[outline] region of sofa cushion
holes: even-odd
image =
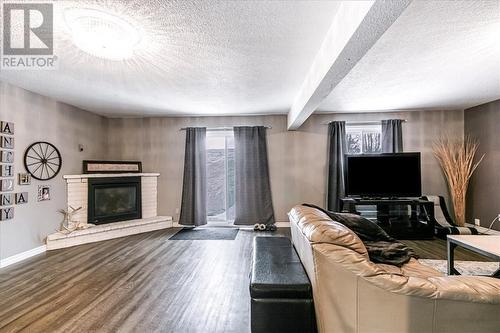
[[[342,224],[331,220],[325,213],[312,207],[300,206],[296,206],[289,212],[291,220],[296,221],[296,224],[299,230],[310,242],[317,243],[327,243],[342,246],[352,250],[368,258],[368,253],[361,239],[351,230]]]
[[[354,232],[362,241],[368,253],[371,260],[376,263],[381,263],[401,266],[407,263],[412,258],[419,258],[411,248],[388,235],[384,230],[375,223],[359,215],[347,213],[338,213],[325,210],[317,206],[309,204],[303,204],[303,206],[314,208],[324,213],[334,221],[342,224]]]
[[[331,218],[333,221],[340,222],[351,230],[355,232],[363,241],[384,241],[389,242],[396,240],[389,235],[379,226],[375,223],[359,215],[348,213],[339,213],[331,211],[326,210],[318,206],[311,204],[306,203],[302,205],[305,206],[315,208],[321,211]]]

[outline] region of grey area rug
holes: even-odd
[[[235,240],[236,236],[238,235],[239,229],[235,228],[183,228],[178,232],[174,235],[169,238],[169,240]]]
[[[489,276],[493,274],[499,267],[499,263],[491,262],[467,261],[455,261],[454,267],[463,275],[469,275],[473,276],[482,275]],[[419,259],[419,262],[423,264],[431,267],[438,271],[439,271],[446,275],[447,273],[447,261],[445,260],[423,259]]]

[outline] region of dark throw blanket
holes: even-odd
[[[303,204],[303,206],[311,207],[320,210],[330,217],[332,220],[342,224],[354,232],[363,242],[368,252],[371,261],[377,263],[390,264],[400,267],[406,263],[412,258],[418,258],[414,250],[393,238],[389,235],[379,226],[375,223],[361,216],[355,214],[331,212],[312,204]]]

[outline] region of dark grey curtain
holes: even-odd
[[[391,119],[387,120],[382,120],[382,153],[394,153],[403,152],[403,141],[402,124],[403,120],[399,119]]]
[[[331,211],[339,211],[340,207],[340,198],[345,197],[345,173],[344,169],[345,165],[345,155],[347,152],[345,121],[335,121],[330,123],[329,122],[328,133],[328,177],[327,200],[327,209]]]
[[[198,226],[207,224],[207,201],[206,158],[206,128],[187,128],[186,131],[185,157],[183,183],[181,210],[179,224],[186,225],[191,225]]]
[[[275,223],[271,192],[268,164],[266,133],[266,128],[261,126],[256,127],[234,127],[235,151],[235,220],[234,224],[241,225],[249,225],[257,223],[271,224]]]

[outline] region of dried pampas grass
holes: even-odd
[[[484,153],[478,161],[474,163],[475,156],[479,147],[479,142],[466,135],[464,139],[453,139],[446,135],[437,140],[433,146],[433,151],[435,156],[439,162],[447,181],[449,188],[455,215],[455,223],[459,226],[465,226],[466,195],[470,179],[477,168],[485,156]]]

